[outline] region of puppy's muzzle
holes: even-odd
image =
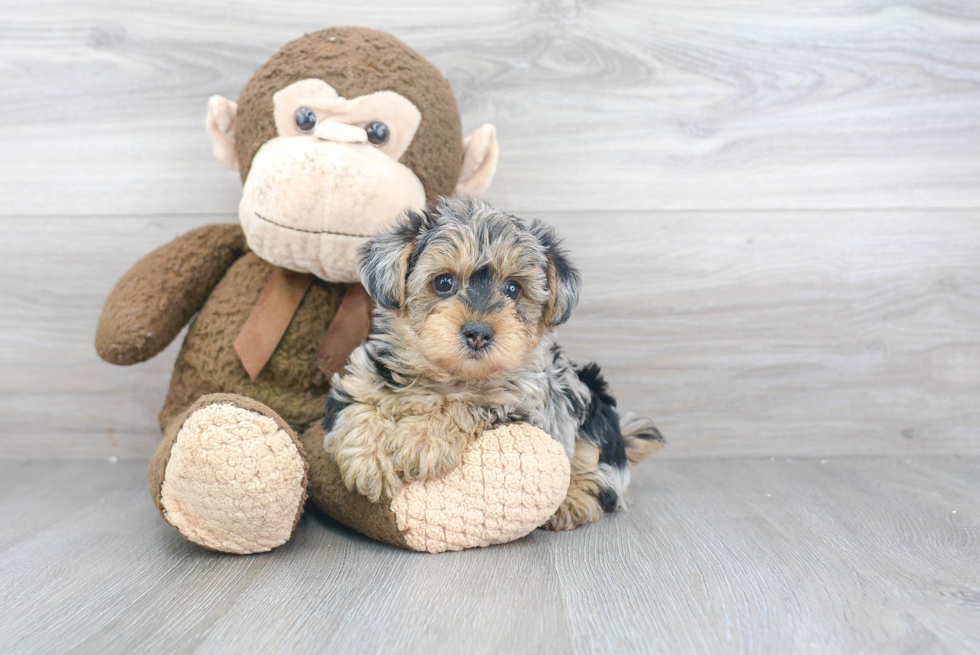
[[[467,346],[474,351],[478,352],[487,348],[492,344],[494,337],[494,330],[490,325],[480,322],[469,322],[462,327],[461,333],[466,342]]]

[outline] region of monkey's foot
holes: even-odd
[[[274,412],[257,401],[229,394],[204,396],[180,419],[175,422],[159,446],[150,467],[151,491],[163,517],[187,539],[208,549],[228,553],[245,554],[269,551],[287,542],[300,517],[306,496],[307,466],[299,443],[292,431]]]
[[[410,482],[397,491],[389,505],[408,548],[432,553],[506,543],[527,535],[548,520],[563,501],[569,488],[570,463],[562,447],[541,429],[523,423],[505,425],[485,432],[463,451],[463,464],[440,478]]]

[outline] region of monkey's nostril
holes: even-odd
[[[492,343],[494,336],[494,330],[490,325],[480,322],[472,322],[466,324],[462,327],[461,332],[470,348],[478,351],[487,347]]]

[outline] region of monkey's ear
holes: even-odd
[[[357,271],[361,282],[373,300],[381,307],[391,310],[397,310],[404,306],[409,263],[415,247],[416,239],[429,220],[428,216],[423,212],[411,211],[390,230],[373,237],[359,249]]]
[[[548,261],[548,285],[549,295],[543,318],[547,328],[554,328],[568,321],[578,303],[581,284],[581,278],[579,272],[569,260],[553,228],[536,220],[531,226],[530,230],[544,246]]]
[[[219,95],[213,95],[208,102],[206,128],[212,140],[213,153],[218,160],[230,169],[238,171],[239,167],[235,147],[235,127],[238,104]]]
[[[464,155],[460,176],[454,191],[455,195],[479,195],[485,192],[489,187],[495,174],[499,157],[499,148],[497,140],[495,127],[489,124],[485,124],[464,139],[463,144]]]

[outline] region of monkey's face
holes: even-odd
[[[286,87],[273,95],[277,136],[265,142],[252,159],[238,213],[251,249],[270,263],[336,281],[355,282],[355,253],[367,238],[387,228],[403,211],[425,207],[425,190],[413,171],[398,161],[413,140],[421,119],[418,109],[404,97],[392,91],[382,91],[346,100],[321,79],[306,79]]]
[[[446,200],[414,219],[417,230],[405,228],[373,239],[365,249],[360,271],[363,283],[381,307],[392,308],[392,290],[402,296],[389,324],[401,333],[401,341],[435,371],[466,379],[478,379],[505,374],[523,366],[545,331],[568,319],[578,295],[578,275],[557,247],[553,231],[537,222],[529,226],[521,220],[495,210],[478,200]],[[403,281],[391,277],[403,273]]]
[[[239,95],[240,105],[217,95],[209,99],[207,125],[216,158],[241,174],[245,188],[238,213],[250,247],[268,262],[299,272],[309,272],[332,282],[356,282],[355,251],[367,238],[387,228],[404,210],[419,209],[440,196],[483,193],[493,179],[499,152],[494,127],[485,124],[463,140],[458,108],[449,83],[430,62],[391,35],[363,28],[343,27],[313,32],[287,44],[258,69]]]

